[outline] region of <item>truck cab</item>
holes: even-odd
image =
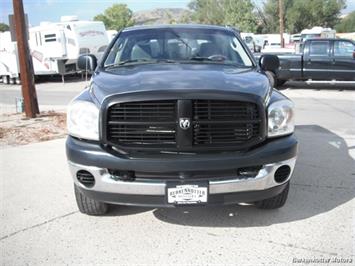
[[[305,79],[322,80],[355,80],[355,59],[354,57],[355,45],[352,41],[344,39],[313,39],[305,42],[303,54],[303,76]]]

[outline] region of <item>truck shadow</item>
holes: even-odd
[[[348,202],[354,198],[355,194],[355,163],[353,158],[349,156],[349,151],[355,147],[348,147],[344,139],[326,129],[316,125],[297,126],[296,133],[300,144],[299,155],[297,163],[291,183],[290,191],[287,203],[283,208],[275,210],[261,210],[251,205],[247,206],[234,205],[221,207],[158,209],[152,211],[156,218],[164,222],[182,225],[205,227],[242,227],[265,226],[273,224],[283,223],[306,219],[332,210],[337,207]]]
[[[290,89],[294,90],[301,89],[320,90],[331,90],[338,91],[355,90],[355,84],[307,84],[306,82],[298,81],[289,81],[276,89],[281,90]]]

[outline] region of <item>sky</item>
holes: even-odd
[[[50,21],[54,22],[59,21],[61,16],[66,15],[77,15],[80,20],[91,20],[96,15],[103,12],[108,7],[115,3],[122,3],[127,4],[132,11],[136,11],[147,10],[157,8],[182,8],[186,7],[190,0],[23,0],[25,12],[29,17],[29,24],[36,27],[42,21]],[[0,0],[0,22],[8,24],[8,15],[12,13],[12,0]],[[341,13],[345,14],[355,10],[355,0],[347,0],[347,8]],[[253,0],[254,3],[261,5],[264,0]]]

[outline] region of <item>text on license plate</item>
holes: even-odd
[[[203,203],[207,202],[207,197],[208,191],[207,187],[201,187],[197,185],[177,185],[176,187],[172,187],[167,189],[168,199],[168,203],[177,204],[196,204]]]

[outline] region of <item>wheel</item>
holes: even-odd
[[[10,84],[13,85],[16,83],[16,79],[14,78],[10,78],[9,81]]]
[[[277,79],[277,84],[276,82],[277,86],[281,86],[285,83],[286,83],[287,80],[283,80]]]
[[[267,76],[270,82],[271,87],[274,88],[276,84],[276,76],[273,72],[269,71],[266,71],[265,73]]]
[[[287,199],[288,195],[289,188],[290,184],[288,182],[287,185],[283,191],[279,194],[271,198],[255,202],[255,206],[258,208],[263,209],[274,209],[281,208],[285,203]]]
[[[74,185],[75,196],[77,204],[78,207],[80,212],[85,214],[92,215],[103,215],[107,213],[108,209],[108,204],[94,200],[94,199],[89,198],[82,193],[80,191],[77,187],[78,186]]]

